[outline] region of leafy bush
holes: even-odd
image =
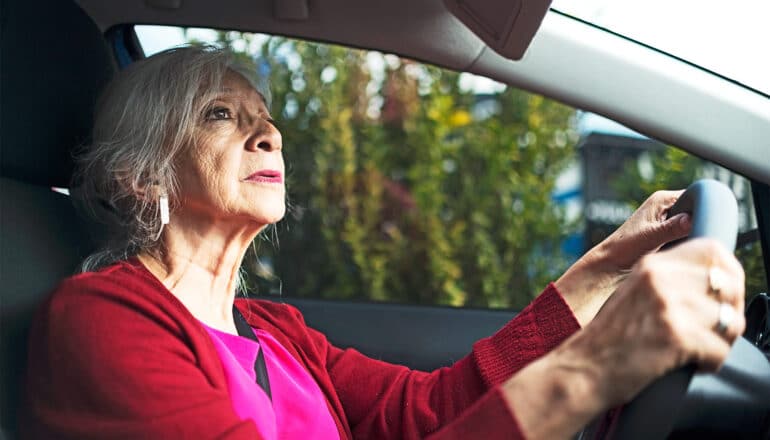
[[[233,48],[258,48],[257,63],[270,80],[273,114],[284,137],[290,213],[260,242],[245,263],[252,292],[353,300],[375,300],[460,306],[522,308],[569,264],[559,245],[575,225],[568,222],[564,211],[550,200],[557,177],[574,158],[577,136],[573,128],[574,110],[560,104],[510,87],[482,96],[459,86],[460,74],[381,54],[276,37],[257,42],[254,35],[223,31],[220,42]],[[608,183],[634,208],[656,189],[683,188],[703,174],[706,163],[675,148],[651,151],[653,176],[642,176],[632,162],[621,180]],[[766,289],[758,244],[738,251],[747,273],[747,294]]]

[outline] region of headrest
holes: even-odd
[[[86,14],[72,0],[2,0],[1,27],[0,76],[2,80],[0,123],[2,134],[2,151],[1,156],[2,176],[30,183],[54,186],[68,186],[73,166],[72,154],[73,148],[85,142],[91,129],[93,110],[99,92],[114,72],[112,59],[102,33]]]

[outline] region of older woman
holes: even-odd
[[[668,371],[691,361],[706,369],[719,368],[732,342],[742,331],[743,272],[738,262],[717,244],[701,239],[653,254],[663,243],[685,236],[690,226],[687,217],[664,218],[679,192],[657,192],[611,237],[589,252],[498,333],[476,343],[471,354],[450,367],[427,373],[367,358],[354,350],[334,347],[321,334],[307,327],[298,311],[287,305],[237,298],[240,262],[253,239],[268,225],[279,221],[285,213],[283,141],[252,73],[225,51],[189,47],[165,52],[133,65],[117,76],[104,95],[93,132],[93,142],[81,158],[77,184],[83,205],[113,228],[106,246],[84,262],[85,271],[62,282],[42,309],[31,335],[27,414],[22,426],[32,438],[228,438],[239,439],[354,438],[565,438],[598,414],[633,397],[641,388]],[[736,319],[727,326],[716,325],[721,302],[734,307]]]

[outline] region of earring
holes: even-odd
[[[164,195],[160,195],[159,199],[160,217],[162,225],[166,225],[169,224],[170,220],[169,210],[168,199],[167,195],[163,194]]]

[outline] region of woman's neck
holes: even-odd
[[[244,256],[254,238],[265,225],[227,225],[215,222],[201,222],[197,225],[188,221],[184,223],[180,221],[169,224],[163,232],[161,240],[163,249],[158,258],[145,253],[138,255],[140,260],[161,282],[174,295],[182,302],[195,317],[211,327],[231,333],[236,333],[232,313],[232,309],[238,284],[240,267]]]

